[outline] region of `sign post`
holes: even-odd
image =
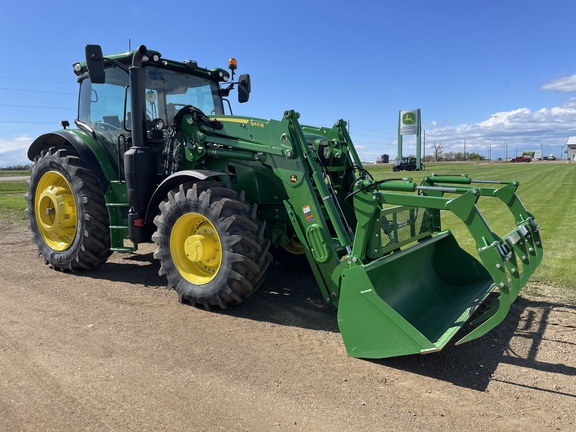
[[[416,135],[416,169],[421,171],[421,111],[419,108],[414,110],[401,110],[399,113],[398,140],[398,157],[402,159],[403,155],[402,149],[403,147],[403,143],[402,139],[403,135]]]

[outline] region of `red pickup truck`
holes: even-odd
[[[527,157],[521,156],[520,157],[516,157],[511,159],[510,162],[514,163],[523,162],[527,162],[525,163],[531,162],[532,159]]]

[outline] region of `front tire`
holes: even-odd
[[[269,241],[264,239],[265,223],[256,219],[256,206],[247,204],[242,193],[238,193],[218,182],[202,181],[194,183],[186,183],[168,193],[168,198],[160,204],[160,213],[154,220],[157,230],[151,239],[158,245],[153,257],[161,261],[159,274],[167,277],[168,287],[176,290],[181,302],[187,302],[193,305],[200,304],[209,310],[213,305],[224,309],[229,305],[240,303],[255,291],[263,281],[265,272],[272,259],[269,251]]]
[[[45,263],[59,270],[77,270],[93,268],[105,262],[111,254],[110,247],[109,221],[105,203],[97,178],[85,165],[74,149],[60,149],[53,147],[38,155],[31,169],[26,198],[28,202],[27,211],[33,238],[38,247],[39,254],[43,256]]]

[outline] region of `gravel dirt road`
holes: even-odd
[[[50,270],[38,257],[27,227],[0,221],[0,431],[406,431],[467,430],[510,431],[576,430],[576,307],[563,304],[551,287],[532,287],[539,295],[522,294],[503,324],[479,340],[435,354],[371,361],[348,358],[338,332],[335,310],[323,302],[311,276],[287,270],[278,262],[272,264],[266,283],[244,304],[223,312],[211,312],[179,304],[175,292],[165,290],[165,282],[158,274],[158,264],[152,259],[153,245],[147,245],[134,255],[114,254],[106,264],[94,271],[72,274]]]

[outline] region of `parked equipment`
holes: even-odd
[[[410,171],[416,171],[417,169],[417,162],[416,158],[412,157],[408,157],[404,158],[398,159],[396,165],[393,166],[393,170],[394,172],[405,171],[403,170]],[[423,170],[425,169],[424,164],[421,164],[421,169]]]
[[[338,323],[349,356],[377,358],[438,351],[447,344],[492,291],[500,295],[476,321],[479,325],[459,342],[465,342],[482,336],[505,318],[510,306],[543,257],[537,222],[518,200],[516,182],[471,180],[467,175],[444,176],[430,175],[419,185],[410,179],[374,180],[361,163],[342,119],[330,127],[301,126],[297,112],[287,110],[280,120],[225,115],[228,94],[237,87],[239,102],[247,102],[251,88],[250,75],[235,77],[236,63],[232,58],[228,70],[200,68],[194,61],[178,62],[163,58],[160,53],[140,46],[136,51],[104,57],[99,45],[87,45],[85,61],[73,65],[80,84],[77,129],[64,128],[38,137],[27,152],[33,162],[27,196],[32,235],[46,263],[60,270],[84,270],[103,264],[112,252],[134,252],[142,242],[156,242],[154,257],[180,301],[209,308],[239,304],[261,285],[271,258],[270,245],[306,256],[325,301],[338,307]],[[502,238],[491,230],[475,205],[479,199],[501,200],[514,216],[516,227]],[[441,230],[440,211],[450,212],[463,222],[475,240],[478,259],[463,251],[450,230]]]

